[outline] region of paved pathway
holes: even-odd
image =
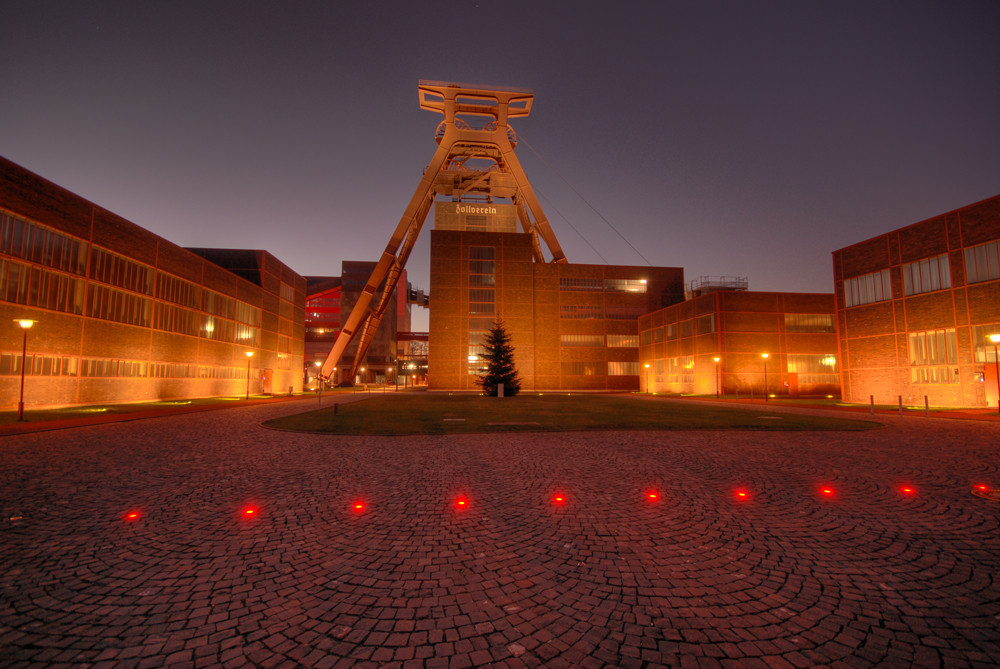
[[[873,666],[998,666],[1000,658],[1000,505],[969,493],[977,482],[1000,488],[1000,424],[886,417],[887,428],[861,433],[639,432],[384,438],[319,437],[264,430],[259,420],[303,409],[292,402],[0,438],[0,666],[475,666]]]

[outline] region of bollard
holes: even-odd
[[[929,408],[928,396],[925,395],[924,399],[925,401],[925,417],[930,417]]]
[[[899,415],[902,416],[903,414],[903,406],[902,397],[901,394],[898,398]]]
[[[875,414],[875,410],[874,399],[873,395],[870,395],[870,413],[873,418]]]
[[[340,404],[336,403],[334,405],[334,414],[335,416],[338,415],[338,411],[339,405]]]

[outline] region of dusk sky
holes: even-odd
[[[182,246],[265,248],[302,275],[338,275],[342,260],[376,259],[384,248],[436,147],[433,133],[442,117],[416,105],[419,79],[529,88],[536,94],[532,115],[511,123],[522,140],[516,151],[570,262],[682,266],[688,281],[701,275],[747,276],[751,290],[832,291],[832,250],[1000,194],[1000,2],[980,2],[524,2],[119,2],[38,1],[0,4],[0,155]],[[408,266],[413,285],[428,289],[430,216]]]

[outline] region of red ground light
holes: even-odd
[[[455,501],[455,507],[461,510],[468,508],[469,504],[468,499],[464,496],[459,496]]]
[[[824,486],[820,488],[820,493],[825,497],[832,497],[834,494],[834,489],[830,486]]]
[[[906,485],[902,485],[899,489],[902,494],[907,495],[911,495],[915,494],[915,490],[912,486]]]
[[[252,517],[258,513],[258,508],[254,506],[248,506],[243,509],[243,515],[246,517]]]
[[[360,513],[365,510],[366,504],[362,501],[357,501],[352,504],[352,510],[356,513]]]
[[[648,491],[646,494],[647,499],[651,501],[658,501],[659,497],[659,493],[655,491]]]
[[[125,516],[125,521],[134,521],[138,519],[141,515],[139,511],[129,511]]]
[[[562,505],[565,501],[565,495],[562,493],[556,493],[553,498],[553,502],[557,505]]]
[[[986,492],[990,490],[989,486],[985,484],[975,484],[974,488],[981,491]]]
[[[739,489],[735,491],[735,495],[738,501],[744,501],[749,499],[749,492],[743,489]]]

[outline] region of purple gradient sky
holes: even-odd
[[[416,106],[419,78],[532,88],[536,94],[533,114],[512,124],[523,139],[517,151],[570,262],[602,262],[581,235],[612,264],[646,264],[576,193],[580,191],[652,264],[683,267],[688,280],[705,274],[748,275],[752,290],[832,291],[830,251],[1000,193],[1000,5],[995,0],[928,2],[619,2],[589,6],[579,2],[254,2],[250,1],[56,2],[43,0],[0,5],[0,154],[180,245],[265,248],[303,275],[339,274],[341,260],[378,258],[434,151],[434,130],[441,117]],[[429,222],[408,266],[413,284],[428,288]]]

